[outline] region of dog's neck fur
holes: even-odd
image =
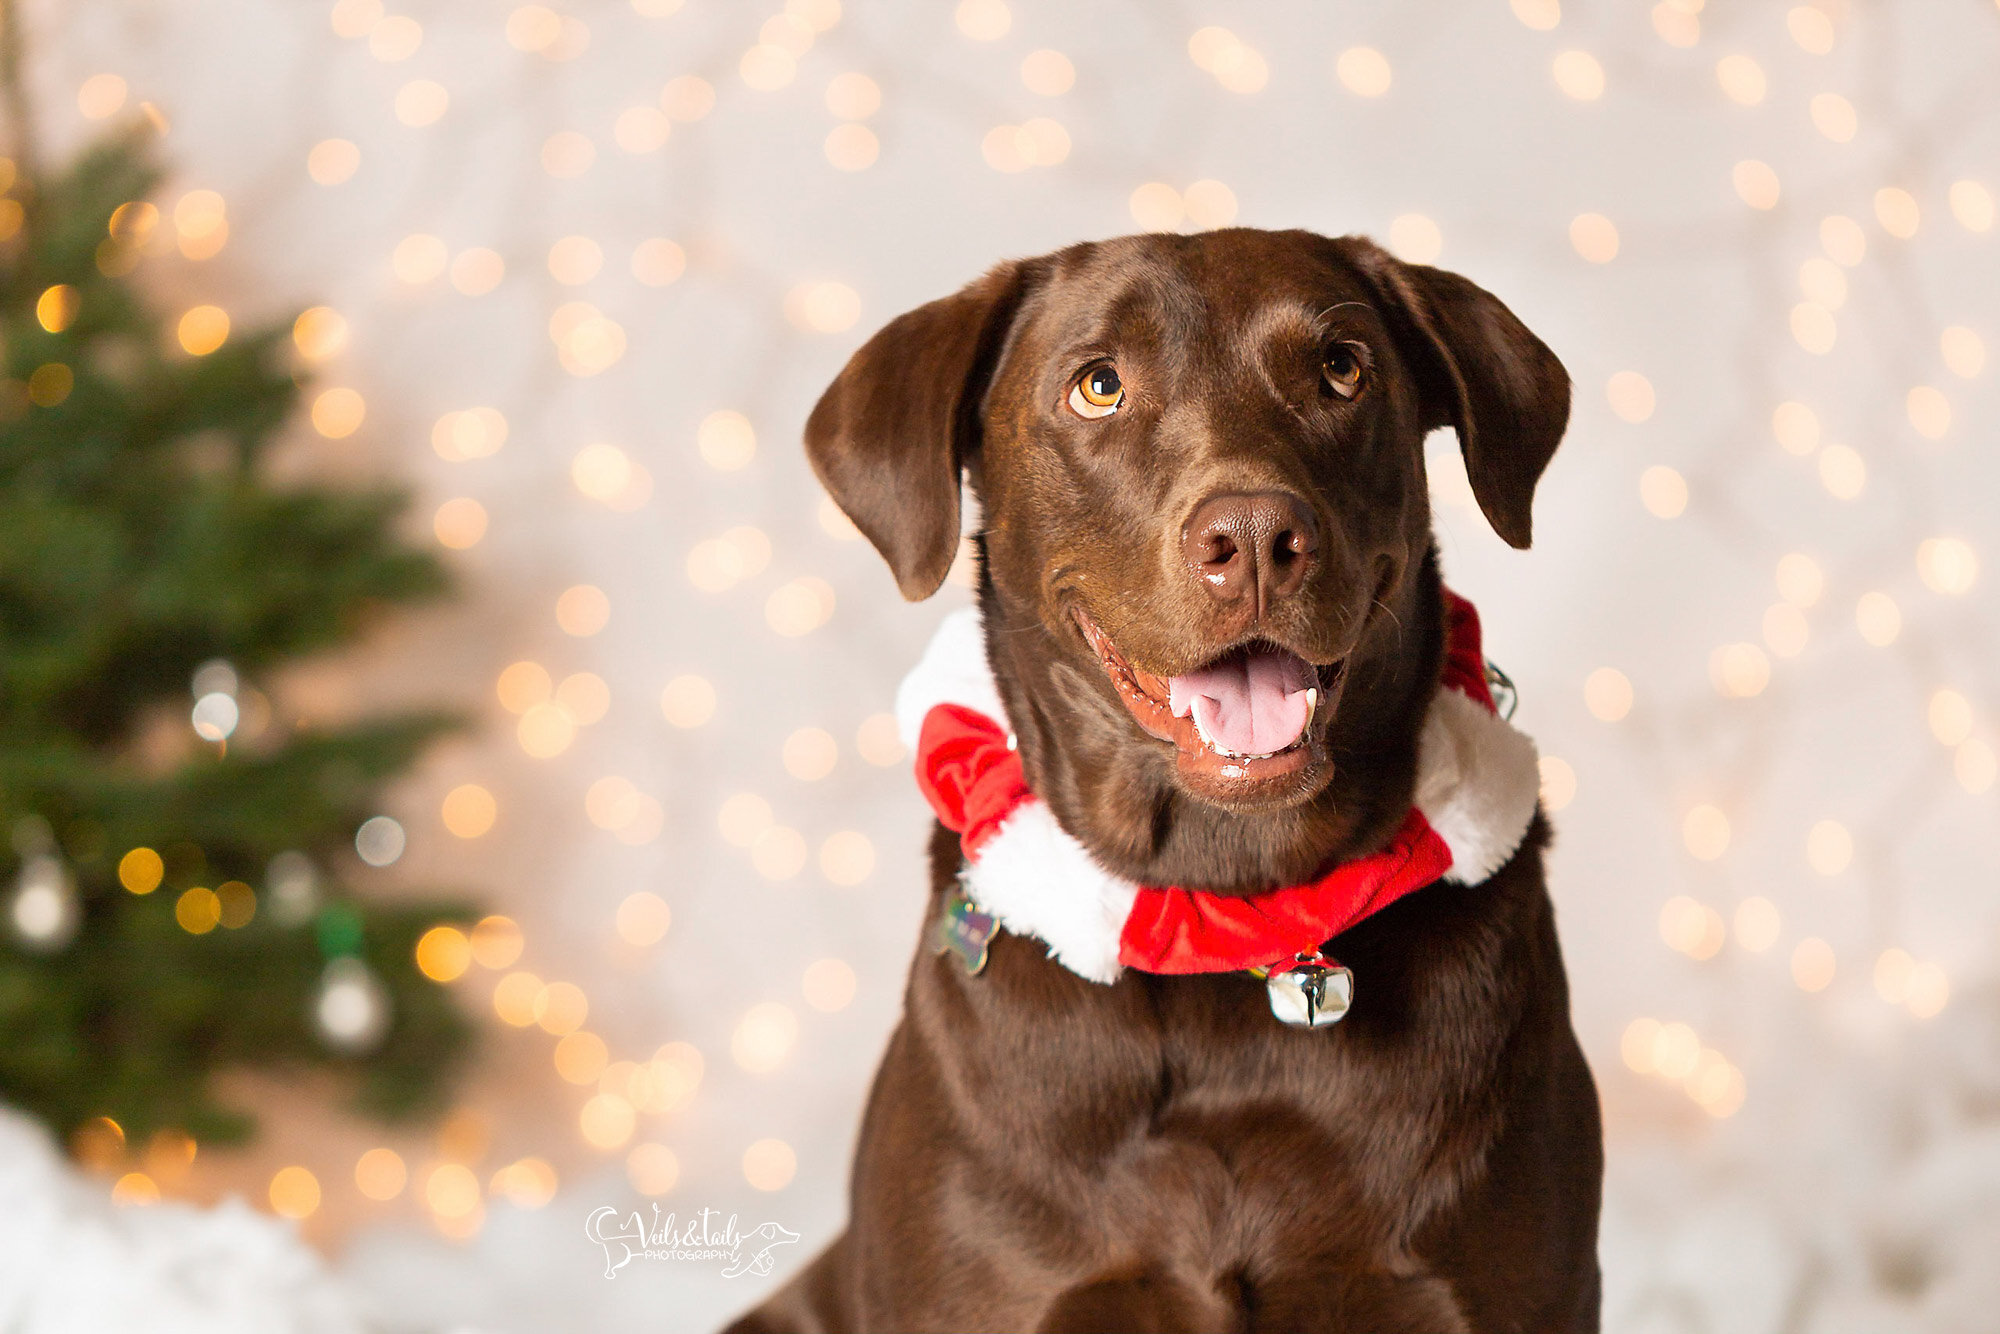
[[[1071,625],[1050,626],[1036,600],[1012,596],[994,582],[981,542],[978,592],[989,654],[1017,739],[1029,785],[1108,870],[1142,883],[1246,893],[1307,881],[1334,863],[1371,852],[1387,840],[1408,811],[1415,782],[1418,737],[1428,702],[1439,680],[1445,647],[1444,613],[1435,548],[1376,608],[1348,665],[1348,678],[1327,740],[1336,773],[1322,793],[1297,806],[1270,811],[1228,812],[1186,796],[1172,782],[1173,757],[1168,744],[1139,736],[1095,662],[1085,659]]]

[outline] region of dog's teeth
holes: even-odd
[[[1316,688],[1308,688],[1305,693],[1308,706],[1308,717],[1310,718],[1316,711],[1318,692]]]

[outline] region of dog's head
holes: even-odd
[[[961,475],[969,476],[981,505],[982,593],[993,652],[1032,782],[1105,859],[1136,873],[1178,871],[1209,879],[1293,874],[1358,826],[1350,806],[1383,803],[1335,776],[1384,743],[1366,715],[1419,696],[1416,678],[1436,673],[1436,635],[1421,632],[1431,539],[1421,441],[1432,427],[1455,427],[1474,494],[1492,527],[1514,547],[1528,546],[1532,493],[1566,426],[1570,385],[1558,360],[1497,299],[1457,274],[1400,262],[1363,239],[1238,229],[1191,236],[1133,236],[1003,265],[959,292],[898,317],[859,350],[813,411],[805,437],[814,468],[840,506],[888,561],[906,598],[923,599],[939,588],[958,549]],[[1265,820],[1262,843],[1306,846],[1253,860],[1199,854],[1227,811],[1241,845],[1245,818]]]

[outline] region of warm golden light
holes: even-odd
[[[861,316],[861,299],[853,288],[839,282],[821,281],[801,284],[791,289],[785,298],[784,309],[787,320],[795,327],[812,332],[835,333],[851,328]]]
[[[1436,222],[1423,214],[1407,213],[1393,218],[1387,232],[1387,247],[1400,258],[1408,262],[1422,264],[1435,263],[1442,254],[1443,240],[1441,230]]]
[[[477,784],[463,784],[450,790],[442,801],[441,818],[448,831],[459,838],[470,839],[479,837],[491,830],[497,818],[497,804],[491,792]]]
[[[439,83],[426,79],[418,79],[405,84],[399,90],[394,102],[394,113],[399,121],[406,126],[414,128],[426,127],[434,124],[442,118],[448,109],[450,101],[449,91]]]
[[[685,674],[672,678],[663,689],[660,702],[663,715],[671,725],[685,729],[699,727],[713,717],[717,702],[714,687],[704,678],[697,675]]]
[[[874,132],[865,125],[857,123],[845,123],[834,127],[828,134],[823,149],[827,161],[838,170],[853,172],[865,170],[879,158],[880,143]]]
[[[451,1219],[463,1218],[474,1213],[481,1205],[481,1191],[478,1179],[468,1167],[460,1163],[443,1163],[432,1169],[425,1183],[425,1201],[434,1214]]]
[[[872,842],[859,831],[840,831],[829,836],[822,844],[819,855],[819,864],[823,875],[835,886],[849,887],[862,883],[874,869],[875,857]]]
[[[1567,96],[1579,101],[1593,101],[1601,97],[1605,89],[1605,78],[1602,66],[1595,57],[1581,50],[1568,50],[1556,56],[1551,67],[1551,71],[1558,88]]]
[[[221,909],[219,896],[211,889],[196,886],[186,890],[176,902],[175,917],[181,928],[195,935],[207,934],[220,924]]]
[[[892,713],[877,713],[863,720],[856,732],[856,751],[865,761],[879,767],[886,767],[901,763],[908,753],[900,737],[897,723]]]
[[[853,968],[840,959],[823,958],[807,966],[802,977],[802,992],[807,1004],[816,1010],[829,1013],[841,1010],[851,1003],[857,990],[857,978]]]
[[[315,306],[303,311],[293,323],[293,341],[300,354],[309,362],[323,361],[344,350],[349,340],[349,324],[339,313],[326,306]]]
[[[1576,216],[1569,226],[1569,236],[1573,247],[1580,257],[1591,263],[1602,264],[1611,262],[1619,254],[1620,238],[1616,225],[1605,215],[1597,213],[1584,213]]]
[[[798,1034],[798,1020],[791,1008],[776,1002],[767,1002],[751,1007],[737,1024],[731,1042],[732,1056],[743,1069],[752,1073],[769,1073],[783,1063],[793,1050]]]
[[[1739,197],[1750,207],[1761,210],[1768,210],[1775,207],[1780,197],[1780,182],[1774,170],[1766,163],[1753,159],[1738,162],[1732,170],[1732,183]]]
[[[1852,501],[1861,495],[1865,487],[1867,472],[1865,461],[1857,451],[1847,445],[1835,444],[1822,449],[1818,461],[1818,473],[1823,486],[1831,496],[1844,501]]]
[[[608,1050],[603,1040],[595,1034],[581,1029],[563,1036],[557,1043],[553,1053],[555,1067],[560,1077],[569,1083],[583,1085],[594,1084],[609,1062]]]
[[[564,982],[552,982],[543,989],[536,1021],[545,1031],[558,1036],[565,1035],[581,1027],[588,1014],[588,1002],[582,991],[572,984]]]
[[[1830,819],[1823,819],[1814,824],[1808,834],[1806,845],[1807,860],[1815,871],[1826,876],[1838,875],[1850,865],[1854,850],[1852,835],[1842,823]]]
[[[164,861],[157,852],[147,847],[136,847],[127,852],[119,861],[117,872],[120,884],[130,892],[139,895],[149,894],[158,888],[164,876]]]
[[[461,497],[449,500],[440,505],[433,519],[433,532],[439,543],[449,549],[466,550],[478,544],[485,536],[488,526],[488,516],[484,506],[474,499]]]
[[[1069,58],[1060,51],[1045,48],[1034,51],[1024,58],[1020,67],[1020,76],[1025,87],[1031,92],[1044,97],[1058,97],[1070,91],[1075,83],[1075,67]]]
[[[499,1018],[512,1026],[524,1028],[534,1025],[542,1012],[546,988],[540,978],[524,970],[505,974],[496,985],[493,996],[494,1009]]]
[[[1723,93],[1732,101],[1744,106],[1751,106],[1760,103],[1766,95],[1767,81],[1762,67],[1750,56],[1739,53],[1725,56],[1716,63],[1715,74]]]
[[[1720,914],[1713,909],[1687,896],[1676,896],[1663,906],[1659,920],[1659,928],[1663,941],[1670,947],[1696,960],[1706,960],[1719,952],[1726,939],[1726,929]]]
[[[321,1201],[321,1190],[316,1176],[304,1166],[288,1166],[275,1173],[269,1184],[268,1197],[273,1210],[281,1216],[292,1219],[302,1219],[317,1211]]]
[[[463,932],[454,927],[441,925],[430,929],[419,938],[414,951],[415,960],[420,971],[433,982],[443,983],[455,980],[466,972],[472,961],[471,944]]]
[[[658,943],[668,931],[671,921],[669,905],[659,896],[649,891],[637,891],[626,897],[621,903],[616,914],[616,930],[621,939],[630,945],[644,948]]]
[[[1640,495],[1643,506],[1656,517],[1664,519],[1678,518],[1686,509],[1690,493],[1685,478],[1675,469],[1662,465],[1655,465],[1646,469],[1640,476]]]
[[[572,235],[560,239],[551,246],[547,259],[547,267],[550,274],[557,282],[569,286],[581,286],[597,276],[602,267],[604,255],[601,246],[593,239],[580,235]]]
[[[1612,722],[1622,720],[1630,711],[1634,702],[1634,692],[1629,678],[1615,668],[1603,667],[1594,671],[1585,679],[1584,692],[1586,706],[1593,716],[1603,721]]]
[[[482,967],[496,969],[509,966],[520,959],[525,943],[521,928],[511,919],[497,914],[480,919],[469,937],[474,960]]]
[[[764,877],[773,881],[782,881],[795,877],[804,867],[808,857],[808,846],[802,834],[787,826],[774,826],[760,833],[750,847],[752,865]]]
[[[62,333],[73,323],[80,309],[81,302],[77,288],[67,284],[49,286],[38,298],[35,309],[37,319],[43,329],[51,333]]]
[[[831,617],[835,608],[835,595],[831,585],[816,576],[804,576],[779,585],[766,599],[765,614],[767,623],[774,632],[785,637],[803,636],[825,624]]]
[[[1807,937],[1795,947],[1791,957],[1791,972],[1794,982],[1805,992],[1818,992],[1823,990],[1832,982],[1836,964],[1834,953],[1827,942],[1817,937]]]
[[[1901,630],[1901,612],[1894,599],[1881,591],[1870,591],[1858,600],[1856,608],[1857,629],[1865,641],[1876,647],[1885,647],[1896,640]]]
[[[380,1202],[385,1202],[399,1196],[407,1183],[408,1173],[404,1160],[399,1154],[385,1147],[377,1147],[364,1152],[357,1161],[354,1175],[357,1188],[367,1198]]]
[[[1760,647],[1746,641],[1721,646],[1710,654],[1709,669],[1711,681],[1718,693],[1727,698],[1748,698],[1760,694],[1769,683],[1771,674],[1769,659]]]
[[[1682,831],[1684,844],[1691,855],[1700,860],[1712,861],[1721,857],[1729,846],[1731,835],[1730,822],[1722,810],[1713,804],[1703,803],[1692,807],[1684,817]]]
[[[765,1191],[777,1191],[789,1184],[795,1175],[797,1166],[796,1156],[790,1145],[779,1139],[763,1139],[753,1143],[745,1151],[742,1162],[745,1179],[754,1188]]]
[[[1970,592],[1976,582],[1979,561],[1970,543],[1955,537],[1939,537],[1926,540],[1919,545],[1916,555],[1917,570],[1924,585],[1931,591],[1949,596],[1960,596]]]
[[[1341,51],[1335,62],[1336,76],[1348,91],[1365,98],[1377,98],[1388,92],[1393,82],[1393,71],[1386,57],[1373,47],[1357,46]]]
[[[1874,207],[1877,219],[1887,233],[1902,239],[1909,239],[1916,234],[1920,221],[1920,209],[1916,200],[1909,192],[1898,187],[1886,187],[1877,191],[1874,197]]]
[[[352,178],[360,166],[360,152],[358,146],[348,139],[332,138],[318,142],[308,154],[307,171],[312,180],[324,187],[341,184]]]
[[[729,410],[718,410],[705,417],[697,430],[697,446],[703,460],[718,471],[735,471],[747,466],[755,454],[756,442],[754,429],[748,419],[741,413]]]
[[[723,801],[718,818],[719,829],[725,841],[733,845],[746,848],[774,824],[773,812],[768,802],[754,793],[736,793]]]
[[[214,305],[200,305],[190,309],[182,316],[177,327],[177,339],[182,349],[192,355],[200,356],[213,352],[223,345],[230,331],[230,319],[226,312]]]
[[[1775,944],[1781,931],[1782,923],[1778,909],[1770,900],[1761,896],[1753,896],[1742,901],[1735,910],[1733,924],[1738,944],[1752,953],[1763,953]]]
[[[352,435],[361,425],[366,413],[366,405],[361,395],[352,388],[336,387],[323,391],[314,399],[311,410],[311,420],[317,432],[328,439],[340,439]]]
[[[579,584],[568,589],[557,599],[555,614],[558,625],[567,634],[577,637],[591,637],[602,631],[608,622],[610,615],[610,603],[602,590],[593,585]]]
[[[607,1151],[621,1147],[630,1139],[636,1128],[636,1114],[632,1105],[623,1098],[599,1093],[586,1102],[579,1115],[579,1124],[584,1140],[594,1148]]]
[[[677,1158],[666,1146],[650,1142],[636,1145],[628,1156],[626,1163],[628,1179],[635,1190],[644,1195],[664,1195],[672,1189],[679,1177],[679,1166]]]

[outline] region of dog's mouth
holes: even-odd
[[[1076,607],[1075,618],[1124,706],[1145,733],[1175,746],[1180,777],[1198,796],[1230,805],[1302,789],[1309,774],[1324,765],[1324,748],[1317,723],[1330,715],[1345,678],[1345,660],[1321,668],[1282,646],[1261,641],[1240,644],[1207,664],[1186,673],[1164,677],[1133,665],[1086,612]]]

